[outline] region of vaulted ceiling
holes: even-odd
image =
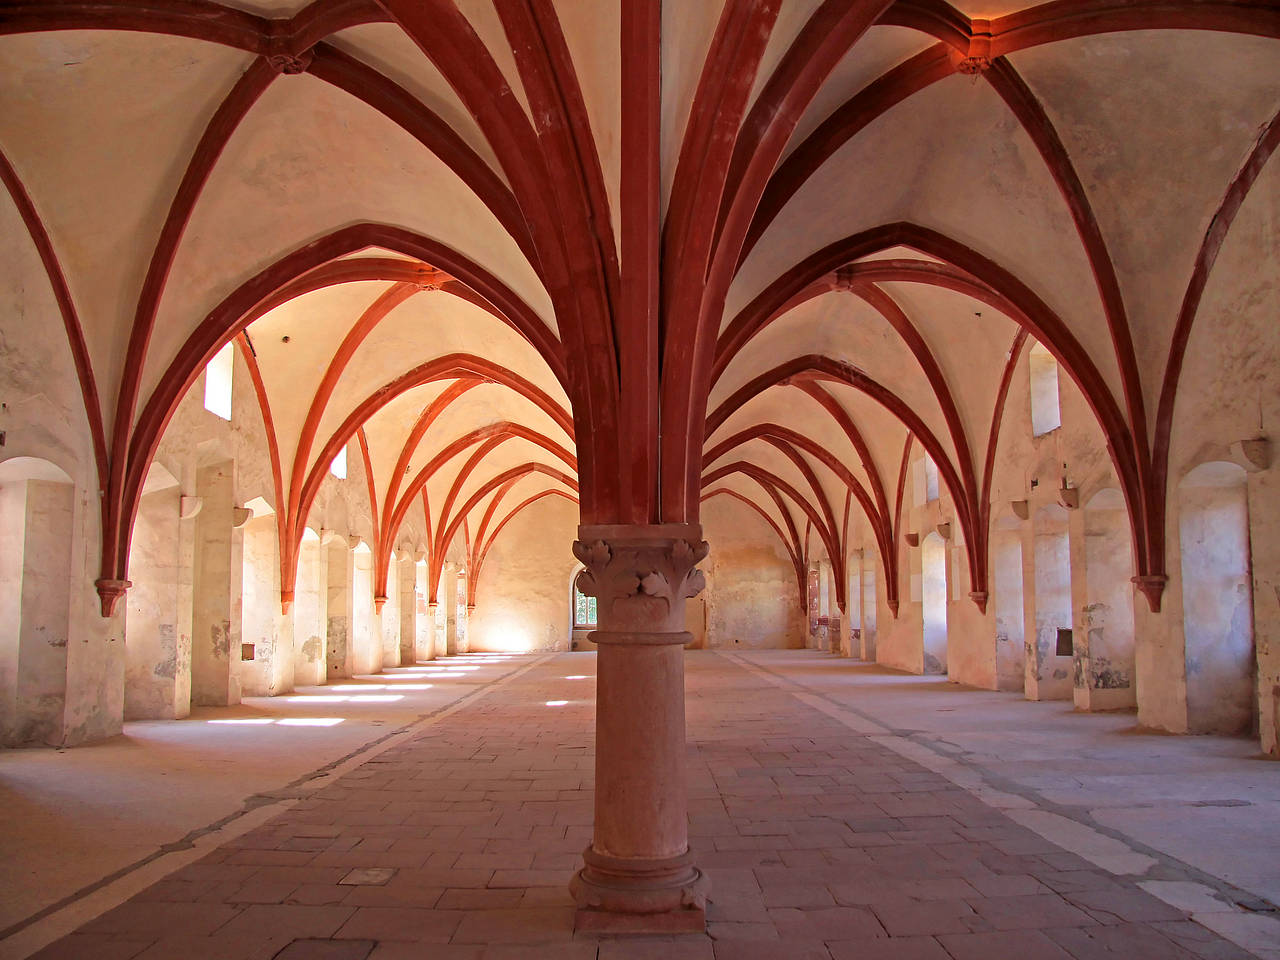
[[[545,490],[574,495],[581,464],[585,516],[625,520],[632,474],[665,472],[676,460],[682,396],[698,423],[685,479],[644,496],[693,508],[636,508],[654,519],[696,519],[697,498],[723,489],[766,516],[792,548],[807,524],[838,554],[848,509],[862,511],[875,538],[894,538],[895,495],[908,442],[922,443],[938,463],[972,550],[983,549],[984,491],[1011,367],[1031,336],[1050,348],[1094,408],[1132,508],[1161,490],[1173,388],[1199,300],[1232,218],[1278,184],[1266,161],[1280,137],[1280,7],[1248,1],[1058,0],[1054,3],[814,0],[343,0],[13,1],[0,7],[0,172],[45,270],[16,282],[51,284],[78,366],[103,489],[123,508],[104,518],[112,551],[170,411],[218,346],[247,330],[270,417],[290,529],[302,535],[309,479],[349,440],[368,453],[383,548],[395,542],[395,514],[424,492],[438,533],[506,498],[491,520]],[[663,437],[659,465],[631,456],[632,437]],[[1156,573],[1163,549],[1138,537],[1140,572]]]

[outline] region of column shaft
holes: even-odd
[[[577,929],[635,933],[699,932],[705,928],[706,877],[694,865],[688,849],[683,646],[692,638],[684,629],[685,600],[703,589],[702,574],[694,568],[708,550],[697,524],[582,526],[573,552],[587,567],[579,576],[578,589],[598,599],[598,629],[590,635],[598,647],[595,814],[592,845],[584,852],[584,866],[570,886],[578,906]]]

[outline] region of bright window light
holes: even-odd
[[[565,700],[555,700],[551,701],[547,701],[545,706],[552,707],[558,707],[566,705],[569,702]]]
[[[1052,354],[1040,344],[1036,342],[1029,354],[1031,412],[1033,436],[1041,436],[1061,426],[1061,415],[1058,384],[1058,365]]]
[[[240,725],[267,725],[275,722],[273,718],[245,718],[215,719],[206,721],[211,724]]]
[[[347,448],[345,444],[331,462],[330,469],[331,474],[340,479],[347,479]]]
[[[204,406],[206,410],[227,421],[231,420],[232,408],[233,343],[228,341],[206,366],[205,379]]]
[[[328,727],[337,725],[343,722],[343,718],[323,717],[318,718],[288,718],[277,721],[278,725],[287,726],[305,726]]]
[[[576,680],[587,679],[587,676],[583,675],[570,675],[572,676],[567,676],[563,679],[572,680]]]
[[[368,703],[395,702],[403,699],[403,695],[397,694],[371,694],[369,695],[353,695],[349,698],[351,702]]]

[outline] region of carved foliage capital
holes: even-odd
[[[599,628],[606,631],[673,632],[684,630],[684,599],[697,595],[705,586],[705,577],[695,566],[710,552],[707,542],[681,539],[618,539],[575,541],[572,552],[586,567],[578,576],[576,584],[581,593],[598,598]]]

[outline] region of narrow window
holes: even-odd
[[[924,460],[925,494],[926,502],[931,502],[939,499],[939,478],[937,465],[930,456],[926,455]]]
[[[1058,364],[1050,352],[1038,342],[1032,348],[1029,355],[1030,377],[1030,393],[1033,436],[1041,436],[1061,426],[1061,417],[1058,386]]]
[[[340,479],[347,479],[347,447],[345,444],[331,462],[330,471],[332,475]]]
[[[227,342],[207,365],[205,375],[204,408],[224,420],[231,420],[232,406],[233,343]]]

